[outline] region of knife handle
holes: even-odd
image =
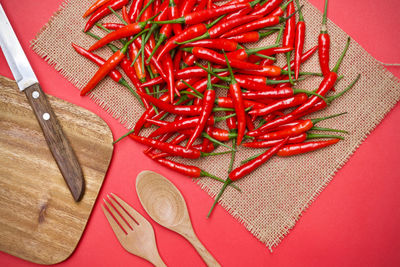
[[[82,170],[74,152],[68,140],[64,134],[60,125],[48,101],[46,96],[37,82],[24,90],[26,96],[43,131],[45,139],[50,150],[75,200],[78,201],[82,198],[84,189],[84,182]]]

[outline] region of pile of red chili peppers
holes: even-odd
[[[317,127],[318,122],[344,114],[336,114],[324,118],[308,119],[304,117],[325,108],[352,87],[360,77],[359,75],[346,89],[332,95],[338,76],[337,72],[349,46],[349,38],[336,65],[330,69],[330,40],[326,25],[328,0],[325,1],[325,9],[319,38],[312,36],[318,44],[305,52],[306,24],[298,0],[234,0],[216,5],[217,0],[133,0],[98,0],[85,12],[84,17],[90,16],[84,29],[87,34],[97,39],[90,48],[86,49],[73,44],[75,50],[99,66],[98,70],[83,89],[80,95],[86,95],[106,76],[128,88],[143,106],[144,111],[133,129],[115,142],[127,136],[149,147],[143,153],[160,164],[191,177],[207,176],[224,183],[208,216],[228,185],[238,189],[233,183],[254,171],[273,156],[286,157],[309,152],[335,144],[344,137],[339,135],[319,134],[311,131],[328,131],[346,133],[342,130]],[[228,178],[224,180],[197,167],[175,161],[176,157],[195,159],[202,157],[218,155],[227,153],[232,154],[228,172]],[[267,150],[239,164],[235,160],[236,149],[240,146]],[[303,90],[295,87],[298,80],[305,80],[310,75],[322,76],[320,86],[315,90]],[[321,73],[301,72],[302,63],[318,52]],[[244,44],[256,42],[270,35],[276,35],[276,39],[268,46],[249,49]],[[108,45],[114,54],[106,60],[93,53],[97,49]],[[278,54],[284,54],[288,65],[280,67],[275,64]],[[89,30],[95,26],[104,30],[104,37],[96,36]],[[115,17],[116,23],[100,23],[106,15]],[[140,135],[142,129],[154,126],[154,130],[147,136]],[[122,76],[118,68],[122,69],[135,89]],[[226,152],[213,152],[218,146],[227,148]],[[216,112],[224,112],[225,116],[216,117]]]

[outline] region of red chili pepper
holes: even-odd
[[[230,132],[236,132],[237,128],[237,121],[236,117],[231,117],[226,120],[226,124]],[[228,100],[229,98],[233,108],[233,102],[229,92],[228,90],[226,94]],[[226,113],[224,114],[228,116],[234,113],[230,111],[226,111],[228,112],[224,112]],[[219,101],[221,101],[218,97],[216,103],[218,104]],[[234,147],[237,144],[233,144]]]
[[[91,51],[95,50],[113,41],[121,39],[125,37],[129,37],[138,33],[142,31],[145,27],[147,23],[148,22],[139,22],[137,23],[129,24],[120,29],[117,30],[109,33],[101,39],[99,40],[91,46],[88,50]]]
[[[105,60],[99,56],[92,53],[77,45],[73,43],[72,44],[72,45],[76,52],[95,63],[96,65],[101,66],[107,61]],[[119,82],[121,78],[122,79],[123,79],[122,75],[118,70],[114,69],[113,70],[112,69],[108,75],[116,82]]]
[[[216,96],[215,92],[212,86],[211,79],[211,75],[208,75],[208,83],[207,88],[204,94],[203,101],[203,106],[198,123],[195,129],[193,134],[190,138],[186,146],[186,148],[190,148],[197,138],[198,138],[205,127],[206,123],[212,112],[213,107]]]
[[[257,52],[257,54],[254,54],[250,55],[248,60],[253,63],[261,60],[264,59],[262,56],[270,56],[278,54],[283,53],[291,52],[293,49],[293,47],[274,47],[276,48],[271,48]]]
[[[232,29],[239,26],[255,20],[260,19],[260,16],[256,16],[251,15],[247,16],[243,16],[239,17],[226,21],[221,21],[219,22],[202,35],[182,43],[184,43],[193,42],[198,40],[207,39],[214,39],[218,37]]]
[[[231,52],[227,54],[228,58],[233,59],[241,60],[245,61],[247,60],[253,55],[257,55],[261,58],[262,57],[264,57],[264,55],[258,53],[258,52],[266,50],[268,51],[271,47],[272,46],[268,46],[264,47],[260,47],[251,49],[246,49],[242,47],[239,49],[233,52]],[[250,59],[249,62],[254,63],[258,61],[259,60],[254,60],[250,61]]]
[[[151,58],[151,62],[155,67],[157,71],[166,82],[168,82],[168,78],[164,70],[161,66],[160,62],[158,61],[153,57]],[[149,57],[151,53],[152,50],[148,44],[147,42],[144,47],[144,53],[146,57]],[[136,38],[134,41],[135,45],[139,47],[143,46],[142,45],[142,39],[140,38]]]
[[[267,79],[267,77],[251,75],[236,75],[237,82],[244,88],[247,89],[251,91],[258,91],[256,92],[275,90],[281,89],[283,88],[275,88],[267,85],[270,85],[288,82],[290,80],[277,80]],[[255,96],[258,94],[256,93],[249,92],[249,96],[251,95]],[[297,90],[293,92],[307,92],[309,91],[300,90]],[[278,97],[279,93],[276,94],[278,95],[274,98]],[[259,92],[260,96],[263,94]],[[308,93],[312,94],[312,91]],[[280,92],[281,93],[283,93],[283,90]],[[253,98],[251,99],[255,99],[257,98]],[[287,88],[289,87],[284,87]]]
[[[154,1],[155,0],[145,0],[144,3],[144,5],[135,21],[137,22],[139,21],[143,22],[148,20],[152,17],[153,13],[153,10],[152,5]],[[148,25],[147,26],[148,28]]]
[[[103,23],[102,26],[107,29],[110,30],[116,30],[124,27],[127,25],[120,23]],[[99,39],[101,39],[100,37]]]
[[[142,83],[146,81],[146,71],[141,63],[142,62],[142,58],[141,55],[136,56],[139,52],[139,50],[137,47],[133,42],[129,47],[129,51],[128,54],[129,56],[132,60],[137,57],[137,59],[134,64],[134,68],[137,75],[137,76]]]
[[[295,35],[295,57],[294,61],[295,61],[294,69],[295,75],[295,79],[297,80],[299,76],[300,68],[301,57],[303,52],[305,38],[306,26],[303,15],[301,10],[300,5],[298,0],[296,0],[296,2],[299,12],[299,20],[296,26]]]
[[[259,109],[254,109],[249,112],[250,115],[257,116],[263,116],[279,110],[281,110],[297,106],[305,102],[308,98],[306,94],[304,93],[300,93],[291,97],[281,100],[279,100],[263,108]]]
[[[163,65],[167,74],[168,80],[167,84],[168,86],[168,90],[170,97],[170,102],[173,103],[174,98],[174,94],[177,93],[179,97],[180,94],[175,87],[175,80],[174,76],[173,63],[171,57],[169,53],[167,53],[163,58]]]
[[[231,97],[217,97],[216,100],[216,104],[221,107],[226,108],[234,108],[234,106],[233,101]],[[250,107],[257,108],[262,108],[266,106],[266,105],[261,103],[249,100],[245,100],[244,98],[244,105],[246,109]]]
[[[280,16],[284,15],[284,12],[287,7],[287,5],[290,3],[287,3],[282,6],[279,6],[270,13],[270,15],[276,16]]]
[[[184,64],[185,62],[186,66],[193,66],[194,62],[195,64],[196,58],[193,54],[187,53],[185,51],[186,55],[184,59]]]
[[[228,118],[226,121],[227,126],[230,131],[238,129],[237,128],[237,122],[236,117],[230,117],[232,118]],[[229,111],[224,113],[227,115],[230,115],[234,113],[230,111]],[[214,135],[213,137],[215,138]],[[224,139],[223,141],[225,141]]]
[[[109,2],[111,1],[109,0],[98,0],[90,6],[84,14],[83,17],[84,18],[91,14],[96,10],[102,6],[108,3]]]
[[[251,131],[255,129],[255,127],[254,123],[252,119],[247,112],[246,114],[245,112],[246,120],[246,126],[249,132],[250,131]]]
[[[316,104],[317,104],[319,100],[318,96],[315,100],[316,96],[312,96],[304,103],[292,112],[265,124],[261,127],[247,134],[251,136],[255,136],[259,135],[263,131],[277,127],[293,121],[298,118],[305,115],[305,114],[309,114],[308,111],[313,109]],[[350,38],[348,38],[348,41],[344,50],[337,63],[335,67],[329,75],[324,78],[319,87],[320,88],[315,92],[323,97],[330,89],[332,89],[337,79],[337,75],[336,73],[345,55],[350,43]]]
[[[249,70],[247,69],[243,70],[239,70],[241,73],[253,75],[271,77],[277,77],[281,75],[282,75],[282,70],[285,74],[288,72],[284,71],[283,70],[283,69],[277,66],[273,65],[270,65],[266,66],[262,66],[261,69],[257,70]]]
[[[242,43],[247,43],[256,42],[263,38],[264,37],[270,35],[276,31],[261,32],[255,31],[252,31],[243,33],[233,36],[227,37],[227,39],[237,41],[235,42]]]
[[[275,63],[274,62],[274,61],[270,59],[264,59],[260,61],[259,65],[264,66],[270,66]]]
[[[110,6],[113,10],[117,10],[121,8],[126,5],[127,5],[128,1],[129,0],[112,0],[110,3],[101,7],[94,12],[87,22],[84,29],[84,32],[86,32],[93,27],[94,24],[102,18],[111,13],[111,11],[109,8]]]
[[[172,122],[158,121],[150,119],[146,120],[152,123],[156,123],[161,127],[156,130],[149,135],[150,139],[151,138],[170,132],[174,132],[182,130],[195,128],[199,122],[199,118],[198,116],[196,117],[188,118]],[[214,123],[214,117],[210,116],[207,121],[207,125],[213,125]]]
[[[153,106],[148,107],[146,110],[138,120],[135,125],[133,134],[136,135],[138,135],[140,131],[147,121],[147,120],[151,118],[156,114],[155,109]],[[160,100],[165,101],[169,101],[169,95],[167,94],[163,94],[165,95],[160,96]],[[159,112],[160,115],[163,112]]]
[[[293,121],[299,118],[302,115],[295,115],[291,113],[288,114],[280,117],[266,123],[262,126],[254,130],[247,133],[250,136],[258,136],[262,134],[266,131],[277,127]]]
[[[167,41],[163,48],[160,52],[157,57],[157,60],[159,60],[167,53],[178,46],[176,43],[177,43],[192,39],[195,37],[202,35],[203,33],[207,31],[207,27],[206,25],[202,23],[203,24],[198,24],[190,27],[181,32],[181,34],[175,36]]]
[[[173,136],[175,134],[173,133],[167,133],[167,134],[160,136],[158,140],[162,142],[167,142],[169,138]],[[157,149],[151,147],[149,147],[142,152],[145,154],[147,154],[152,152]],[[181,116],[176,116],[175,119],[176,119]]]
[[[130,20],[126,6],[123,6],[122,9],[121,14],[122,12],[122,17],[125,22],[129,24],[131,23],[131,20]]]
[[[306,52],[302,54],[301,59],[301,63],[303,63],[307,60],[318,50],[318,46],[316,46],[312,48]],[[295,63],[293,59],[290,64],[291,68],[294,68],[294,65]],[[283,67],[282,70],[286,70],[287,72],[288,68],[288,65],[287,65]]]
[[[184,69],[181,69],[175,72],[175,79],[181,79],[200,78],[207,76],[207,72],[202,69],[201,68],[196,66],[197,67],[188,67]],[[163,83],[163,79],[160,77],[156,77],[142,84],[141,87],[153,86],[154,85]],[[189,84],[191,84],[190,81]],[[184,87],[185,88],[188,86]]]
[[[145,145],[150,146],[175,156],[180,156],[184,158],[188,158],[195,159],[200,157],[202,153],[199,150],[195,149],[187,149],[183,147],[178,145],[174,145],[148,138],[131,134],[129,137],[136,141]]]
[[[259,15],[264,16],[270,13],[274,10],[279,7],[283,0],[271,0],[269,1],[268,1],[258,9],[250,13],[253,15]]]
[[[91,79],[87,84],[81,91],[80,95],[82,96],[86,94],[94,88],[109,72],[116,68],[123,59],[125,56],[125,52],[126,54],[129,44],[134,40],[130,40],[132,41],[126,43],[123,48],[117,51],[102,65]]]
[[[337,72],[342,61],[348,49],[350,42],[350,37],[349,37],[345,48],[342,54],[333,70],[327,75],[326,75],[324,79],[321,83],[316,93],[322,96],[324,96],[327,92],[333,88],[337,80]],[[316,96],[312,96],[309,100],[300,106],[292,112],[294,115],[303,113],[307,110],[311,108],[318,102],[319,98]]]
[[[227,64],[225,60],[223,55],[219,53],[212,50],[200,47],[195,47],[191,48],[182,48],[184,51],[192,53],[198,58],[206,60],[210,62],[226,66]],[[233,59],[229,59],[229,62],[231,66],[239,69],[261,69],[262,67],[258,65],[239,60]]]
[[[321,70],[324,76],[328,75],[330,71],[329,62],[330,54],[329,56],[330,44],[330,37],[327,31],[327,26],[326,28],[327,20],[327,16],[328,0],[325,0],[325,5],[322,24],[321,31],[318,39],[319,55],[319,61]]]
[[[230,65],[229,60],[226,54],[224,53],[225,60],[231,76],[231,80],[229,88],[229,92],[232,98],[236,114],[237,120],[237,128],[238,132],[237,141],[237,145],[240,145],[243,139],[246,129],[246,120],[244,103],[240,86],[237,82],[234,75]]]
[[[201,169],[196,166],[188,165],[180,163],[170,160],[164,158],[160,158],[155,160],[161,165],[168,168],[176,171],[184,175],[195,178],[204,177],[208,177],[221,182],[225,181]]]
[[[280,139],[284,138],[288,136],[295,136],[305,132],[311,129],[314,125],[312,121],[308,119],[301,122],[289,128],[276,131],[267,133],[261,136],[257,137],[264,140],[273,140]]]
[[[229,13],[248,7],[251,4],[247,3],[242,3],[244,4],[238,4],[223,6],[213,9],[200,10],[195,12],[193,12],[179,18],[172,20],[163,21],[155,22],[153,23],[161,24],[180,23],[184,23],[190,25],[201,23],[210,19]]]
[[[225,39],[217,38],[219,39],[204,39],[188,43],[181,46],[182,47],[200,47],[214,49],[229,51],[234,51],[239,48],[238,47],[238,43],[236,41]]]
[[[163,42],[171,36],[172,30],[172,25],[170,24],[164,24],[166,25],[162,25],[162,26],[159,33],[159,38],[151,53],[146,62],[149,63],[151,59],[158,49]]]
[[[290,2],[287,9],[287,17],[289,17],[286,22],[285,28],[284,30],[282,42],[282,46],[293,47],[294,47],[295,36],[296,32],[295,33],[296,27],[296,20],[295,16],[292,15],[295,14],[295,7],[293,2]],[[287,64],[289,65],[288,72],[289,70],[289,78],[292,84],[293,84],[290,65],[289,64],[290,62],[291,52],[287,52],[289,53],[286,53]]]
[[[159,14],[157,13],[161,12],[161,6],[162,2],[161,4],[162,1],[160,0],[155,0],[153,6],[154,10],[154,14]]]
[[[170,113],[188,116],[196,116],[200,115],[202,108],[203,107],[191,105],[189,106],[173,105],[159,99],[153,97],[142,92],[138,91],[138,94],[149,102],[153,104],[159,108],[166,111]]]
[[[183,1],[182,6],[181,4],[180,15],[181,17],[186,15],[190,13],[193,9],[197,2],[197,0],[186,0],[188,1]]]
[[[323,109],[329,105],[332,101],[340,97],[341,96],[353,87],[357,82],[360,79],[361,75],[359,74],[353,82],[345,89],[341,92],[337,94],[326,98],[327,101],[326,102],[321,100],[322,101],[319,101],[311,108],[305,112],[303,116],[307,115],[312,113]]]
[[[178,7],[174,0],[169,0],[169,19],[172,20],[173,20],[179,17],[180,15],[180,11],[179,13]],[[180,34],[182,31],[182,26],[179,24],[172,24],[173,31],[175,34],[176,35]]]
[[[137,18],[139,13],[142,8],[144,0],[136,0],[134,1],[133,1],[128,14],[129,17],[132,22],[136,21]]]
[[[240,179],[254,171],[255,169],[259,167],[267,161],[274,155],[278,153],[281,149],[287,142],[289,138],[290,137],[286,137],[286,138],[256,158],[252,160],[233,170],[229,175],[230,180],[232,181],[236,181]]]
[[[201,78],[195,77],[191,78],[184,79],[177,81],[175,85],[178,90],[182,90],[188,88],[188,83],[191,87],[192,86],[201,80],[199,79]]]
[[[292,97],[297,93],[303,93],[308,91],[303,90],[299,91],[290,87],[286,87],[284,88],[271,88],[266,90],[260,91],[253,91],[243,92],[242,94],[245,99],[257,100],[260,99],[278,99]]]
[[[198,0],[197,3],[198,1],[197,5],[192,9],[194,10],[190,12],[196,12],[202,10],[206,7],[207,3],[207,0]],[[188,14],[190,14],[189,12]]]
[[[201,79],[201,80],[194,84],[193,87],[194,88],[199,92],[201,93],[205,91],[207,87],[207,83],[208,83],[207,79]],[[211,81],[213,84],[219,81],[219,78],[215,77],[213,77],[212,76]],[[218,74],[222,77],[230,75],[229,74],[229,72],[223,72]],[[196,93],[190,88],[186,90],[190,92],[192,93]],[[189,95],[188,96],[189,98],[193,98],[193,96]]]
[[[281,148],[277,153],[278,156],[282,157],[286,157],[295,155],[302,154],[309,152],[329,146],[337,143],[341,140],[339,139],[330,139],[332,140],[320,141],[308,142],[304,143],[287,145]]]
[[[222,38],[225,38],[238,35],[239,34],[256,30],[261,29],[263,28],[277,25],[285,21],[285,18],[280,17],[276,16],[270,16],[266,17],[261,18],[233,29],[232,30],[221,35]]]
[[[174,76],[176,76],[176,72],[179,70],[180,70],[181,63],[183,55],[184,52],[182,50],[178,50],[175,54],[174,59],[173,57],[173,62],[174,74],[175,72]]]
[[[162,21],[168,19],[169,14],[169,10],[168,7],[169,1],[163,1],[162,6],[161,4],[160,11],[155,13],[159,15],[153,20],[156,21]]]
[[[250,148],[264,148],[271,147],[277,144],[283,140],[281,139],[277,139],[279,140],[271,140],[255,141],[247,143],[243,143],[243,146]],[[307,134],[305,133],[303,133],[296,136],[290,136],[287,143],[290,144],[295,144],[303,142],[306,140],[307,140]]]

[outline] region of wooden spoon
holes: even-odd
[[[161,225],[185,237],[194,247],[208,266],[220,266],[220,265],[201,243],[195,233],[193,229],[185,201],[179,190],[168,180],[160,174],[150,171],[143,171],[137,176],[136,183],[136,188],[139,199],[144,209],[152,219]]]

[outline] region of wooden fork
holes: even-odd
[[[152,225],[139,213],[116,195],[111,193],[112,197],[107,194],[108,200],[103,199],[107,208],[102,205],[102,209],[116,236],[122,246],[129,252],[147,260],[156,266],[166,266],[159,254],[156,243],[154,231]]]

